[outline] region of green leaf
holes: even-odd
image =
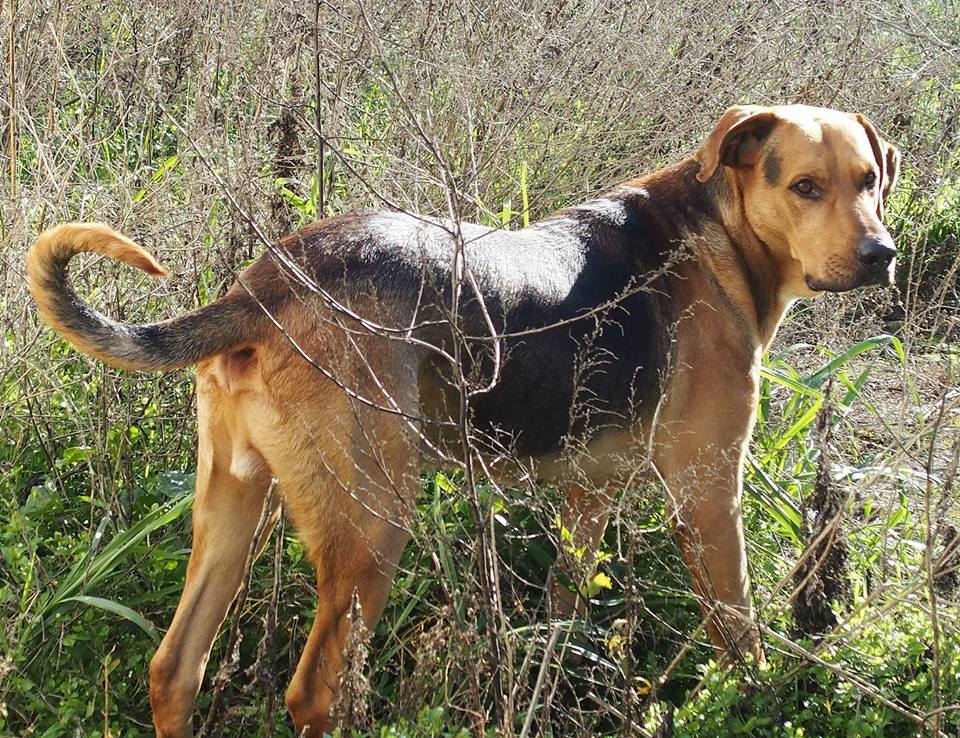
[[[127,561],[127,553],[137,544],[144,540],[149,534],[179,518],[191,508],[195,495],[190,492],[185,494],[170,506],[159,506],[145,516],[128,530],[120,532],[107,544],[97,552],[92,549],[88,551],[86,556],[75,564],[62,580],[59,587],[40,605],[34,624],[38,623],[51,614],[69,599],[99,585],[118,571],[122,562]]]
[[[813,397],[819,400],[823,400],[823,394],[800,381],[791,377],[784,373],[767,367],[761,367],[760,374],[761,377],[791,389],[801,394]]]
[[[456,493],[456,488],[448,479],[443,472],[437,472],[434,479],[436,486],[445,492],[450,493]]]
[[[807,386],[815,388],[822,384],[834,371],[845,364],[853,358],[872,349],[889,346],[893,347],[902,363],[906,359],[901,342],[896,337],[886,334],[882,334],[864,340],[854,345],[838,356],[832,359],[804,381]]]
[[[151,622],[129,607],[114,601],[98,597],[85,595],[79,595],[66,598],[62,602],[75,601],[113,613],[135,624],[142,630],[156,643],[160,643],[160,637],[155,627]]]
[[[76,446],[67,448],[63,451],[60,458],[61,466],[65,468],[70,467],[78,463],[90,459],[93,453],[91,448],[87,446]]]

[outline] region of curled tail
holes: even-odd
[[[67,264],[75,254],[83,252],[101,253],[137,268],[153,276],[164,276],[166,272],[153,257],[129,239],[102,224],[68,223],[48,229],[39,236],[26,258],[28,285],[40,311],[47,323],[79,349],[113,366],[144,371],[169,370],[188,366],[224,351],[256,341],[263,336],[269,321],[261,307],[243,290],[232,290],[219,300],[177,318],[148,325],[129,324],[117,322],[91,308],[74,291],[67,277]]]

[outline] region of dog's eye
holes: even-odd
[[[819,197],[819,192],[814,182],[808,179],[802,179],[794,184],[792,188],[796,193],[804,197],[811,198]]]
[[[872,189],[876,183],[877,177],[876,172],[870,171],[865,175],[863,184],[865,189]]]

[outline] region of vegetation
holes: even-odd
[[[317,217],[390,206],[516,228],[557,208],[690,153],[728,104],[806,101],[865,113],[904,151],[904,175],[887,215],[901,250],[898,291],[829,297],[797,308],[765,360],[761,405],[745,483],[754,592],[770,657],[765,665],[716,666],[656,488],[646,483],[619,495],[597,575],[585,583],[593,602],[588,621],[551,621],[543,588],[557,551],[571,546],[557,522],[560,492],[531,486],[504,490],[482,483],[472,490],[456,468],[425,477],[414,529],[383,620],[357,650],[348,683],[358,736],[454,738],[511,732],[519,736],[960,736],[960,516],[954,487],[960,450],[957,339],[958,235],[960,231],[960,17],[953,2],[868,0],[858,4],[530,2],[254,3],[81,4],[47,0],[14,0],[3,7],[2,117],[0,427],[0,736],[151,736],[146,667],[175,606],[189,554],[194,440],[192,374],[142,375],[109,369],[66,346],[41,325],[24,287],[23,254],[40,229],[63,220],[103,220],[138,240],[172,270],[169,281],[150,283],[104,260],[81,261],[72,273],[80,293],[114,317],[138,321],[169,317],[215,298],[268,240]],[[313,572],[291,528],[280,525],[250,574],[247,597],[231,614],[238,636],[221,633],[207,675],[230,674],[217,701],[205,686],[198,711],[206,735],[292,736],[281,698],[313,617]],[[491,628],[478,569],[481,544],[496,550],[505,622]],[[496,688],[490,632],[503,654]],[[491,521],[478,527],[474,499]],[[816,617],[800,623],[798,602]]]

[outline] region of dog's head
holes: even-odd
[[[864,116],[805,106],[758,107],[742,106],[729,108],[696,155],[701,167],[697,178],[704,183],[726,167],[749,226],[776,259],[783,280],[782,289],[792,297],[828,291],[839,292],[870,284],[888,285],[892,282],[896,251],[893,240],[882,223],[884,203],[896,181],[899,170],[899,151],[880,137],[872,124]]]

